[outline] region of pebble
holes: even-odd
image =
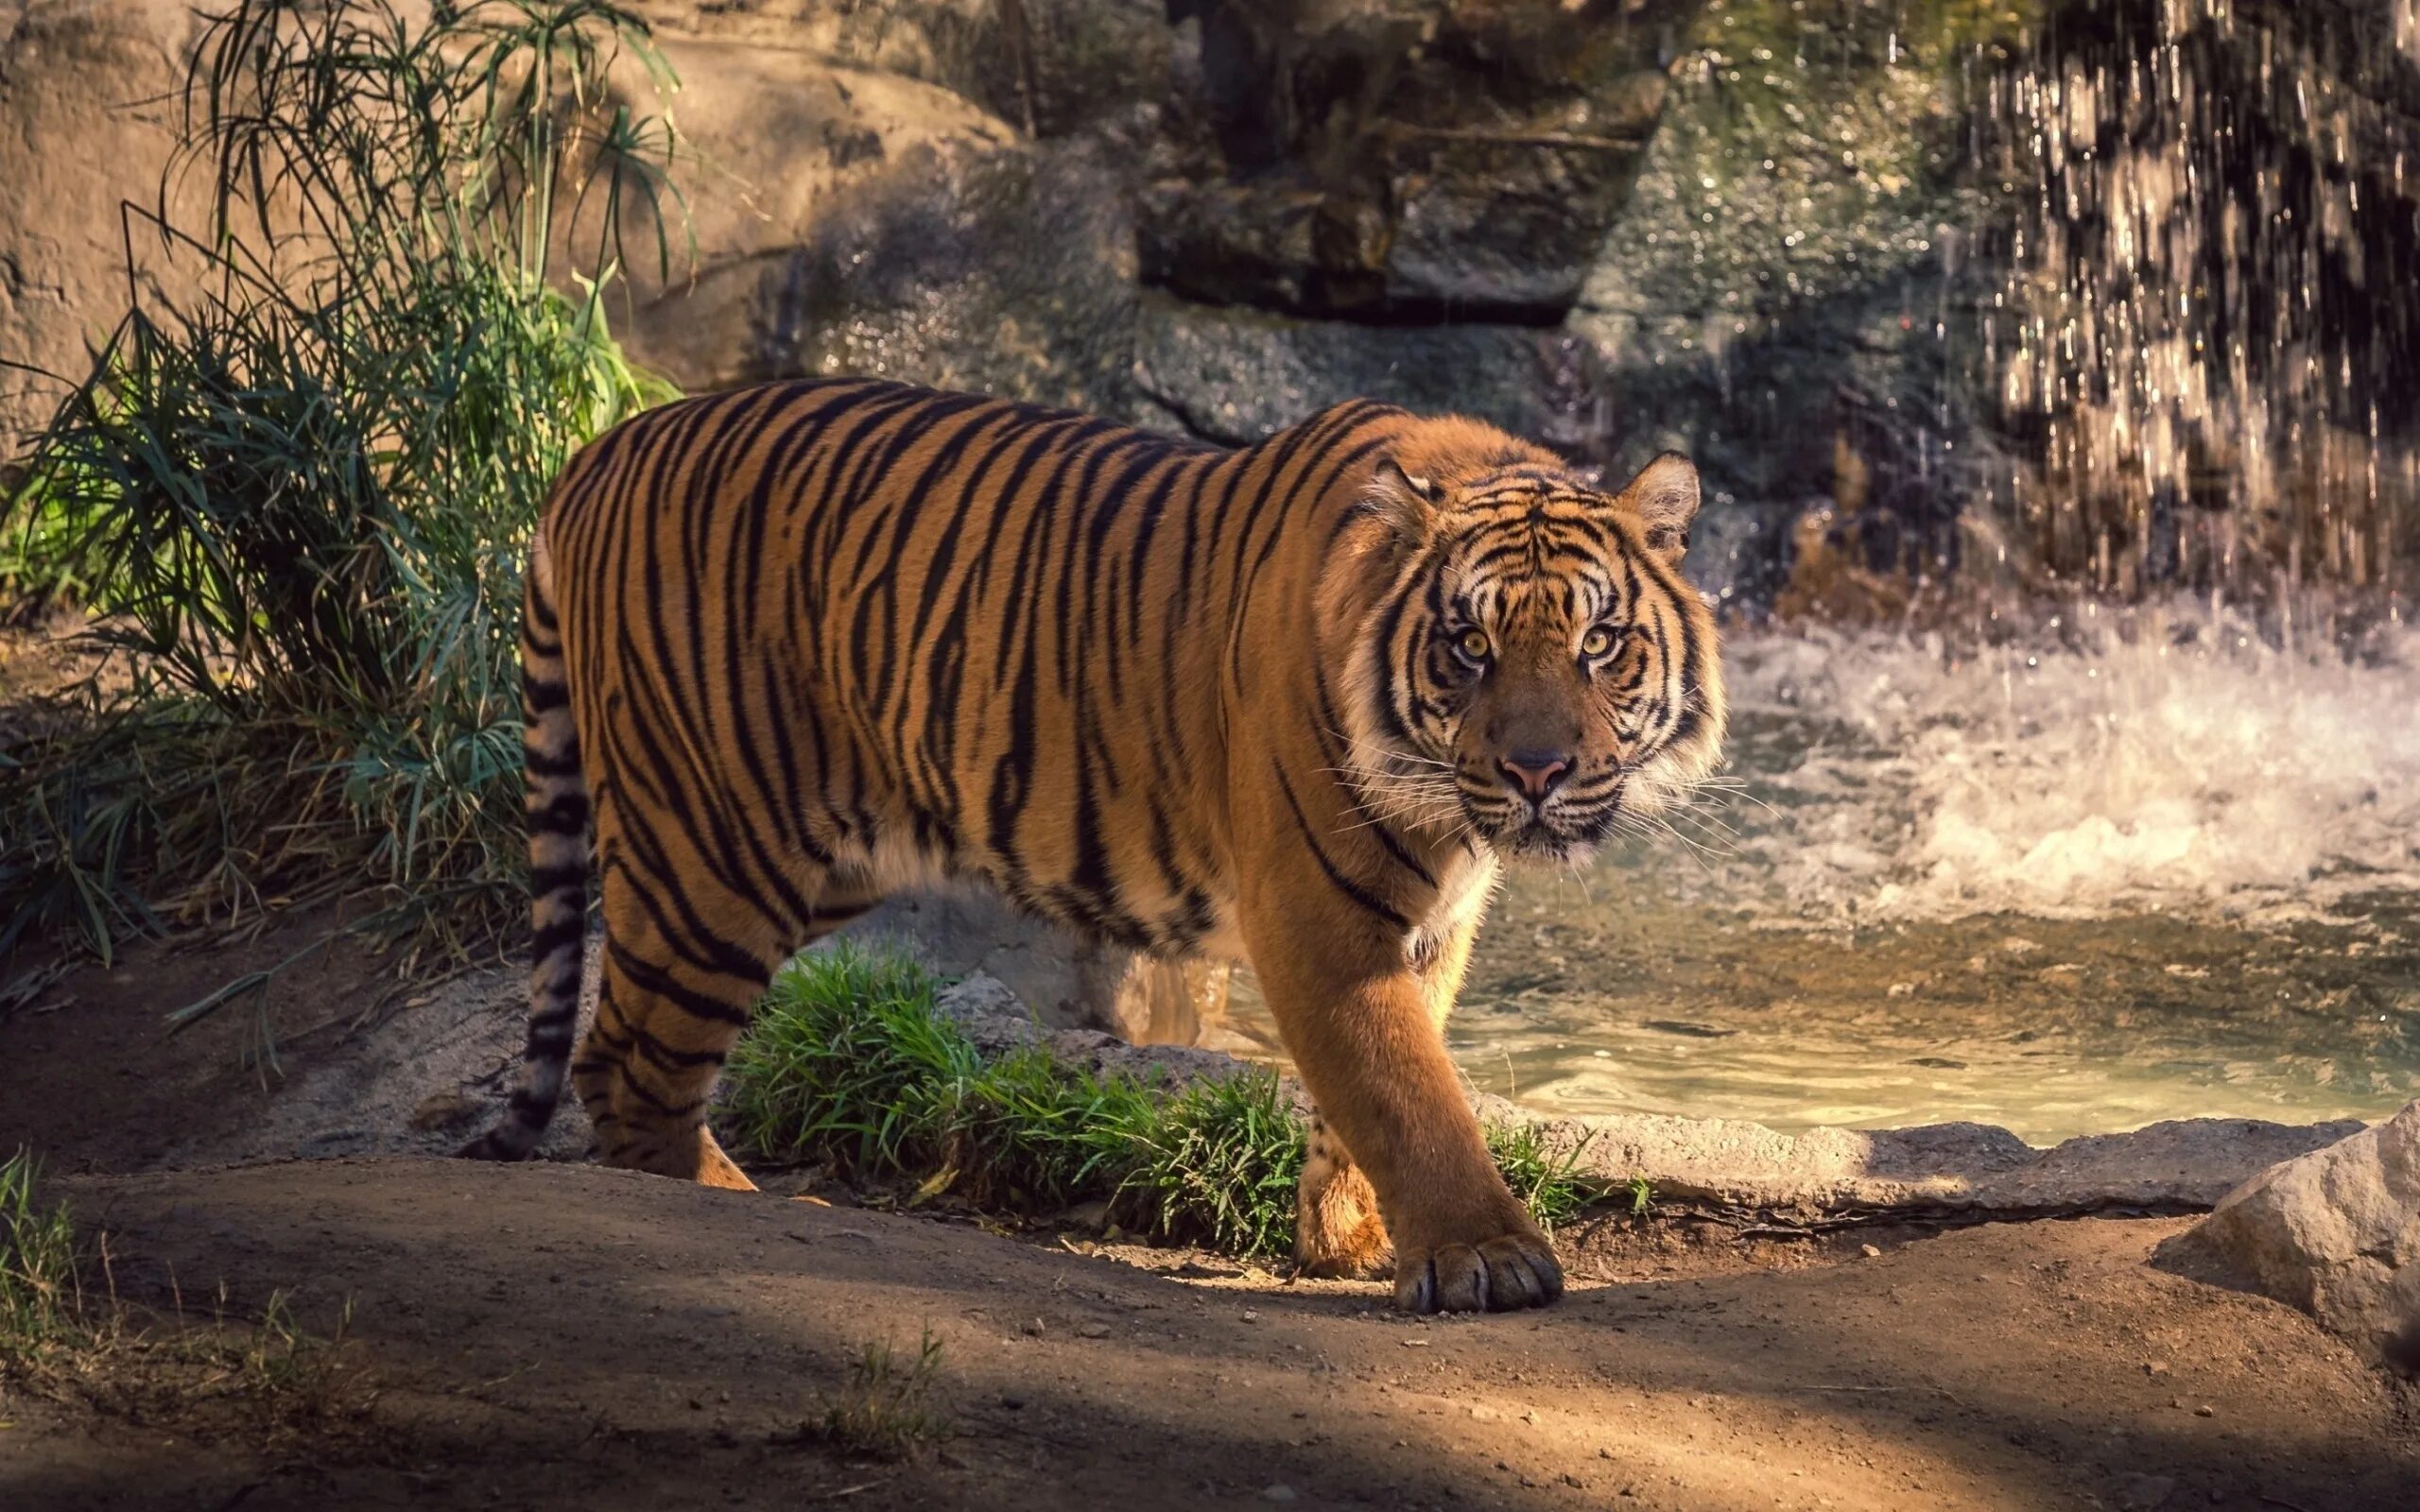
[[[2216,1409],[2207,1403],[2197,1406],[2194,1410],[2196,1416],[2203,1418],[2214,1418]]]
[[[1289,1503],[1295,1502],[1298,1498],[1294,1489],[1288,1486],[1279,1482],[1267,1486],[1261,1494],[1261,1499],[1269,1503]]]
[[[1882,1252],[1877,1246],[1870,1244],[1860,1245],[1860,1252],[1866,1258],[1879,1258]]]
[[[1088,1339],[1099,1339],[1108,1337],[1111,1332],[1110,1328],[1105,1324],[1094,1322],[1082,1325],[1078,1331],[1080,1337]]]

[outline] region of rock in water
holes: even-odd
[[[2163,1246],[2156,1259],[2164,1265],[2260,1292],[2308,1312],[2367,1357],[2420,1379],[2420,1102],[2413,1102],[2389,1120],[2330,1145],[2269,1168],[2226,1196],[2204,1222]]]

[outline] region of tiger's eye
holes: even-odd
[[[1462,631],[1458,640],[1459,647],[1462,654],[1474,662],[1485,659],[1490,652],[1490,641],[1484,631],[1474,628]]]
[[[1611,630],[1601,626],[1589,630],[1584,636],[1581,645],[1582,654],[1591,658],[1601,657],[1611,650],[1614,644],[1614,636]]]

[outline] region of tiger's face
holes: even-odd
[[[1465,829],[1504,856],[1575,861],[1618,828],[1672,804],[1718,761],[1726,718],[1716,633],[1709,610],[1678,573],[1699,495],[1694,467],[1673,453],[1657,457],[1616,495],[1596,492],[1539,453],[1457,473],[1427,477],[1392,459],[1377,466],[1364,507],[1394,525],[1393,580],[1373,617],[1360,683],[1369,728],[1357,731],[1355,764],[1363,792],[1381,812],[1427,829]]]

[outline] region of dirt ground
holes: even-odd
[[[227,974],[230,962],[145,949],[112,972],[82,972],[0,1023],[0,1149],[32,1144],[86,1228],[106,1231],[119,1295],[149,1310],[224,1288],[238,1316],[286,1292],[306,1327],[335,1334],[357,1408],[302,1432],[249,1429],[21,1392],[0,1401],[0,1508],[690,1507],[920,1508],[1316,1506],[1564,1508],[2197,1508],[2337,1512],[2420,1505],[2420,1393],[2367,1369],[2292,1310],[2150,1268],[2146,1257],[2184,1222],[2104,1220],[1849,1233],[1815,1246],[1652,1228],[1598,1234],[1573,1261],[1592,1275],[1547,1313],[1419,1323],[1392,1316],[1378,1286],[1301,1283],[1215,1258],[765,1195],[738,1196],[559,1162],[503,1169],[428,1158],[460,1137],[443,1089],[490,1085],[509,1063],[518,1013],[506,977],[395,993],[375,964],[333,954],[185,1035],[163,1040],[158,1016]],[[932,1398],[952,1432],[904,1465],[854,1458],[806,1435],[869,1340],[911,1348],[926,1329],[942,1347]],[[282,1074],[256,1063],[274,1042]]]

